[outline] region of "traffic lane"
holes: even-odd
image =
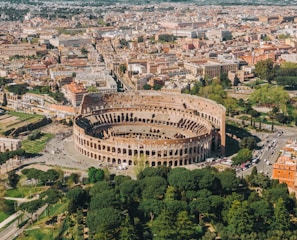
[[[294,130],[294,133],[287,131],[283,131],[283,134],[282,134],[278,136],[278,132],[276,133],[270,133],[259,135],[263,138],[261,139],[262,141],[258,144],[263,147],[259,151],[258,149],[255,155],[252,156],[257,157],[255,156],[259,157],[260,161],[255,165],[254,165],[247,169],[243,171],[237,172],[237,175],[242,177],[251,174],[251,173],[253,166],[256,166],[258,173],[262,172],[270,177],[272,176],[273,163],[274,165],[280,154],[280,150],[284,147],[288,140],[292,138],[292,136],[296,136],[297,131]],[[277,141],[274,147],[272,147],[268,148],[268,147],[274,140]],[[269,165],[267,165],[267,161],[269,161]]]

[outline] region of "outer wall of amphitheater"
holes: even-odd
[[[225,136],[225,108],[213,101],[200,97],[173,92],[153,91],[131,91],[133,92],[100,94],[89,94],[85,96],[80,107],[79,113],[75,119],[74,124],[74,137],[76,149],[82,154],[99,162],[117,165],[137,165],[140,161],[148,166],[156,166],[160,165],[173,166],[181,166],[204,161],[210,155],[211,151],[216,151],[217,154],[224,155],[225,145],[226,141]]]

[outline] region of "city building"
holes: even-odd
[[[297,144],[296,140],[287,143],[285,147],[282,150],[282,151],[281,155],[273,165],[273,169],[272,176],[273,179],[277,179],[282,183],[286,183],[289,187],[297,189]]]
[[[84,87],[82,83],[71,82],[70,84],[66,84],[62,86],[62,93],[63,91],[65,97],[74,107],[79,106],[82,101],[84,95],[89,92],[84,88]]]

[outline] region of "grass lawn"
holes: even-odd
[[[7,113],[12,116],[18,117],[19,120],[26,121],[28,119],[34,118],[34,120],[38,120],[43,118],[44,116],[36,114],[31,114],[19,112],[15,112],[11,111],[12,112]]]
[[[0,130],[3,132],[13,128],[17,128],[28,124],[33,123],[43,118],[45,116],[35,114],[31,114],[16,112],[10,111],[5,115],[1,116],[0,125]]]
[[[48,211],[49,216],[47,216],[47,211],[45,211],[39,216],[40,222],[44,222],[50,218],[54,216],[56,216],[67,211],[67,206],[68,204],[65,199],[62,198],[61,201],[64,201],[61,203],[57,203],[53,205],[50,205]]]
[[[43,136],[38,139],[34,140],[28,140],[28,139],[23,141],[22,144],[22,149],[23,149],[28,153],[36,154],[39,153],[44,150],[45,147],[47,142],[52,138],[55,136],[53,134],[45,133],[44,132]]]
[[[29,197],[31,193],[31,195],[32,195],[43,190],[45,190],[49,187],[36,187],[29,186],[31,187],[20,187],[16,189],[7,190],[6,193],[6,197],[21,198]]]
[[[50,225],[46,225],[45,222],[53,217],[65,212],[67,209],[67,203],[64,201],[63,203],[59,203],[52,205],[50,205],[49,210],[49,216],[46,215],[46,211],[41,214],[38,221],[31,227],[27,230],[25,232],[24,236],[19,236],[18,239],[27,240],[50,240],[54,239],[58,236],[60,232],[64,222],[63,221],[59,224]]]
[[[30,228],[24,232],[24,236],[19,236],[18,239],[31,240],[51,240],[55,239],[58,235],[60,231],[59,232],[59,228],[38,228],[34,229],[34,227],[32,228],[30,230]]]
[[[61,200],[65,202],[62,203],[58,203],[54,205],[51,205],[49,211],[49,215],[51,216],[58,215],[66,211],[67,209],[67,205],[69,204],[64,201],[66,200],[64,199]]]
[[[4,221],[4,220],[10,216],[10,215],[3,212],[0,212],[0,222]]]

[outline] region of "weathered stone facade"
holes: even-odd
[[[204,98],[172,92],[154,91],[131,91],[133,92],[104,94],[90,94],[85,96],[80,107],[80,114],[76,117],[74,125],[74,132],[75,146],[80,153],[98,161],[118,165],[137,165],[138,161],[144,161],[147,166],[167,165],[168,166],[181,166],[204,161],[206,157],[210,155],[211,149],[215,150],[222,155],[224,154],[225,142],[225,108],[213,101]]]
[[[0,138],[0,152],[14,151],[19,149],[20,147],[21,149],[21,140],[17,139],[7,138]]]

